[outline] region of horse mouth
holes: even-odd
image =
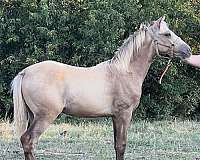
[[[180,59],[185,59],[190,57],[192,54],[191,52],[185,52],[179,51],[177,55],[177,57],[182,58]]]

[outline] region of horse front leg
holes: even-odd
[[[114,138],[114,144],[116,155],[116,160],[124,160],[124,155],[126,146],[127,138],[127,131],[131,120],[132,114],[132,108],[130,108],[124,111],[121,111],[115,115],[113,116],[112,120],[113,120]]]

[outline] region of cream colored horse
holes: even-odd
[[[14,105],[14,117],[16,128],[21,140],[26,160],[34,160],[35,158],[33,153],[34,143],[38,141],[39,136],[45,131],[61,112],[71,115],[87,117],[111,116],[113,120],[114,136],[114,143],[117,160],[123,160],[126,145],[127,131],[133,112],[138,105],[140,100],[143,82],[155,55],[168,56],[175,56],[185,58],[190,56],[191,50],[189,46],[169,29],[163,17],[162,17],[151,25],[142,25],[139,31],[130,36],[118,50],[115,55],[111,60],[104,62],[92,67],[85,68],[72,66],[52,61],[46,61],[29,66],[19,73],[14,79],[12,84]]]

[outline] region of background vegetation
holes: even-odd
[[[1,118],[12,118],[13,108],[11,101],[10,86],[10,82],[19,71],[32,64],[49,59],[78,66],[91,66],[108,59],[112,57],[114,52],[128,35],[136,31],[140,23],[145,21],[149,22],[157,19],[164,14],[166,15],[170,28],[174,31],[193,47],[193,52],[196,53],[200,50],[200,4],[198,0],[111,0],[107,1],[101,0],[1,0],[0,3],[0,114]],[[200,118],[200,80],[200,72],[194,68],[182,63],[176,58],[168,73],[165,77],[161,86],[157,83],[162,70],[165,66],[167,60],[156,59],[153,64],[144,83],[142,100],[135,116],[140,119],[162,119],[171,118],[175,116],[183,118]]]

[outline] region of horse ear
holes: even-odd
[[[161,17],[154,23],[156,24],[159,29],[161,25],[161,24],[165,19],[165,15]]]
[[[140,26],[139,30],[144,30],[145,28],[145,27],[144,23],[141,23]]]
[[[163,21],[165,20],[165,16],[164,14],[161,18],[162,22]]]

